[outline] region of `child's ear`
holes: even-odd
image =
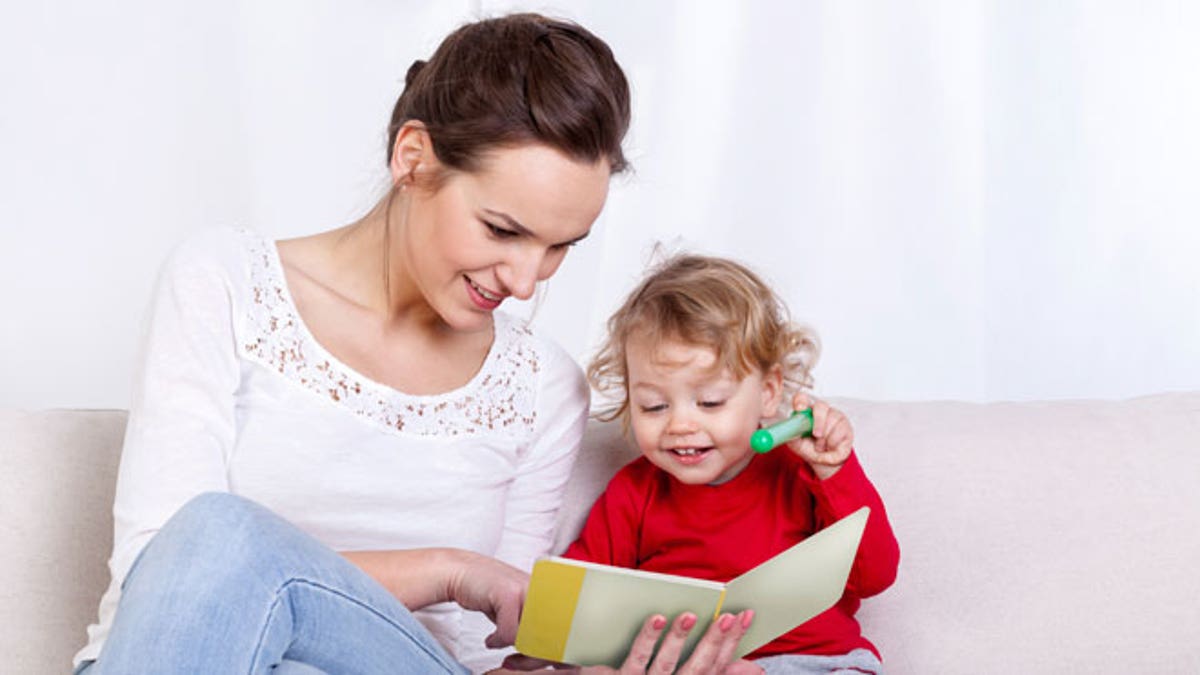
[[[761,418],[771,418],[778,415],[781,402],[784,395],[782,369],[779,365],[775,365],[763,374],[762,403]]]

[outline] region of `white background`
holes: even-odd
[[[743,258],[774,283],[798,319],[816,328],[825,345],[816,373],[819,393],[870,398],[985,400],[1131,396],[1200,385],[1200,3],[1155,1],[665,2],[562,1],[552,5],[518,2],[48,0],[4,5],[0,23],[0,405],[23,407],[126,407],[143,319],[157,269],[172,244],[199,228],[238,223],[281,238],[336,227],[360,216],[384,189],[384,127],[410,61],[429,55],[443,35],[466,19],[519,6],[579,20],[610,43],[633,83],[635,120],[627,145],[636,173],[615,181],[606,213],[548,287],[535,324],[584,360],[595,346],[604,320],[645,267],[653,242]]]

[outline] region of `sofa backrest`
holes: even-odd
[[[124,411],[55,410],[32,412],[0,410],[0,476],[5,476],[5,486],[0,491],[0,574],[5,581],[0,586],[0,648],[6,673],[25,674],[69,673],[73,654],[84,645],[86,626],[95,621],[98,602],[109,581],[107,562],[112,547],[112,502],[126,415]]]
[[[975,404],[945,402],[907,403],[836,400],[855,424],[859,458],[883,497],[902,549],[897,584],[880,596],[866,600],[859,614],[866,634],[882,651],[889,674],[1113,672],[1200,673],[1200,494],[1200,392],[1153,396],[1129,400]],[[0,570],[7,582],[0,586],[0,647],[6,674],[67,672],[108,579],[106,561],[111,545],[111,503],[125,414],[118,411],[0,412],[0,474],[8,478],[0,496]],[[591,502],[614,471],[636,454],[622,437],[618,424],[591,423],[570,485],[556,545],[560,550],[576,534]]]

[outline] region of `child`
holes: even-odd
[[[862,598],[884,591],[895,578],[900,553],[881,500],[854,455],[852,425],[840,411],[799,391],[811,386],[810,371],[818,350],[814,336],[791,325],[781,301],[757,276],[739,264],[719,258],[685,255],[669,259],[649,275],[608,322],[609,337],[587,371],[594,388],[618,400],[605,418],[621,417],[631,428],[643,456],[618,471],[594,506],[581,534],[564,555],[581,560],[726,582],[864,505],[872,509],[843,597],[834,607],[750,654],[768,673],[881,672],[877,649],[864,637],[854,616]],[[748,441],[756,429],[778,416],[787,389],[794,409],[813,407],[814,433],[764,455],[753,453]]]

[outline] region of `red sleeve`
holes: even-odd
[[[580,536],[568,547],[563,556],[569,558],[629,568],[636,568],[638,560],[638,542],[643,508],[646,501],[646,491],[640,488],[630,465],[616,474],[591,509]]]
[[[847,593],[863,598],[878,594],[890,586],[895,580],[899,562],[899,548],[880,496],[866,475],[854,451],[835,474],[824,480],[817,479],[807,464],[802,462],[801,478],[814,495],[817,527],[823,528],[864,506],[868,506],[871,510],[860,545],[847,582]]]

